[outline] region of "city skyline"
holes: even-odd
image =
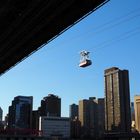
[[[139,55],[140,49],[138,45],[140,42],[139,35],[140,11],[139,13],[140,5],[140,1],[136,0],[132,1],[123,0],[125,1],[117,0],[119,1],[111,1],[99,9],[54,40],[37,52],[32,55],[28,58],[6,73],[1,76],[0,83],[1,87],[0,92],[1,93],[0,98],[1,100],[0,105],[3,110],[3,117],[7,114],[9,105],[14,97],[19,95],[28,96],[33,96],[34,98],[33,104],[35,109],[40,106],[41,99],[50,93],[54,93],[62,98],[62,116],[69,116],[69,105],[73,103],[77,104],[80,99],[86,99],[93,96],[100,97],[104,97],[104,70],[110,67],[115,66],[121,69],[125,69],[129,70],[130,82],[130,91],[131,101],[133,101],[134,95],[140,93],[140,89],[139,85],[140,81],[139,70],[140,72],[139,59]],[[79,52],[82,50],[86,50],[90,52],[90,58],[94,64],[86,68],[79,68],[78,64],[79,64],[80,57]]]
[[[100,98],[96,99],[96,97],[89,97],[89,99],[87,99],[79,100],[78,111],[77,115],[75,113],[75,109],[71,110],[75,115],[76,117],[78,114],[78,116],[80,123],[76,120],[77,117],[75,119],[64,117],[60,117],[60,115],[56,115],[56,114],[60,114],[58,110],[56,109],[57,103],[60,104],[61,100],[61,98],[56,95],[49,94],[48,96],[43,98],[41,102],[42,109],[40,108],[39,107],[37,111],[30,110],[32,115],[30,119],[32,123],[31,128],[34,129],[38,129],[38,124],[40,128],[38,132],[42,129],[46,131],[46,128],[49,129],[49,126],[53,128],[53,127],[58,128],[60,128],[55,126],[57,126],[61,124],[61,123],[56,124],[54,120],[58,120],[67,118],[67,120],[71,120],[73,123],[73,127],[70,128],[79,128],[79,131],[73,131],[73,136],[79,137],[79,133],[81,130],[80,136],[83,137],[102,137],[104,132],[104,126],[105,126],[104,122],[106,117],[105,116],[105,111],[108,115],[106,116],[112,116],[106,112],[109,112],[105,110],[105,105],[109,103],[110,104],[109,98],[106,103],[104,102],[110,95],[111,94],[107,92],[105,98]],[[126,99],[127,97],[129,101],[129,88],[128,71],[126,70],[120,70],[114,67],[109,69],[105,70],[105,84],[106,91],[110,91],[109,86],[110,88],[114,87],[113,91],[112,96],[113,97],[120,95],[120,98],[116,98],[112,98],[115,105],[116,103],[119,105],[117,106],[116,104],[115,108],[117,114],[113,118],[115,117],[116,122],[115,126],[118,127],[118,121],[120,121],[120,116],[123,121],[121,122],[127,122],[125,124],[125,125],[122,123],[121,127],[116,129],[118,131],[114,131],[112,127],[112,132],[120,133],[121,128],[122,133],[128,131],[124,129],[126,129],[130,130],[128,127],[122,128],[127,125],[131,127],[131,125],[128,120],[132,120],[128,112],[130,112],[130,102]],[[28,108],[24,109],[29,105],[28,102],[31,98],[31,101],[33,97],[23,96],[16,96],[12,102],[12,106],[9,107],[8,122],[8,128],[19,126],[19,128],[23,128],[23,121],[18,121],[17,125],[13,125],[15,121],[14,120],[14,118],[16,118],[15,120],[21,120],[24,118],[23,116],[27,116],[31,113],[27,112]],[[52,121],[51,125],[46,125],[47,122],[42,121],[48,119],[46,118],[53,120]],[[44,118],[43,119],[39,124],[39,116]],[[124,110],[123,114],[121,113],[122,111],[120,111],[121,114],[118,113],[118,110]],[[116,102],[120,99],[121,103],[119,104]],[[112,81],[110,83],[109,80],[111,76]],[[119,83],[118,84],[115,82],[119,81]],[[117,85],[120,87],[116,88],[116,86]],[[113,120],[110,117],[109,120]],[[124,115],[125,114],[127,114],[127,117]],[[117,78],[116,80],[117,76],[118,74],[118,80]],[[111,114],[111,109],[109,109]],[[44,111],[48,113],[42,113],[44,112]],[[63,128],[63,123],[61,127]],[[96,131],[99,129],[101,131]],[[81,127],[79,126],[81,123]],[[108,84],[106,84],[107,81]],[[120,88],[120,90],[117,89]],[[84,130],[83,132],[81,131]]]
[[[41,101],[45,98],[46,98],[46,96],[47,96],[53,95],[53,93],[48,93],[48,95],[47,93],[45,97],[44,96],[40,101],[40,105],[38,106],[36,106],[38,107],[34,109],[33,107],[33,110],[36,110],[40,107],[41,103]],[[89,97],[85,98],[79,98],[79,101],[78,99],[77,103],[81,100],[85,100],[89,98]],[[25,96],[23,95],[18,95],[13,98],[20,96]],[[72,103],[68,105],[75,104],[75,102],[70,102]],[[8,112],[7,110],[6,114],[3,115],[4,118]],[[56,94],[53,96],[58,96]],[[69,114],[66,116],[69,117]],[[106,98],[104,96],[101,97]],[[97,96],[97,97],[101,98],[98,96]],[[8,108],[10,106],[9,104]],[[34,106],[34,101],[33,104]],[[28,96],[30,96],[29,94]],[[104,86],[105,88],[105,85]],[[135,94],[135,96],[136,96],[136,95]],[[34,100],[34,97],[33,98]],[[60,96],[60,98],[61,98],[61,97]],[[62,98],[62,100],[63,100],[63,99]],[[12,101],[12,100],[11,99],[11,101]],[[133,102],[134,102],[134,101],[133,100]],[[68,111],[69,111],[69,110],[68,109]],[[64,116],[63,115],[63,117],[64,117]]]

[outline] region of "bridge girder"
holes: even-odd
[[[0,59],[0,75],[4,73],[11,68],[37,50],[45,43],[47,43],[76,23],[89,13],[93,11],[108,1],[109,0],[1,0],[0,3]]]

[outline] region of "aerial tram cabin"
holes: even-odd
[[[92,63],[91,59],[90,61],[89,58],[89,54],[90,52],[85,51],[81,51],[80,54],[81,58],[80,59],[79,67],[83,67],[83,68],[91,65]]]

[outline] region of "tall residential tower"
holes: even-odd
[[[129,85],[129,81],[128,70],[120,70],[120,69],[116,67],[112,67],[112,68],[105,70],[105,109],[105,128],[106,132],[119,132],[126,133],[131,131],[131,121],[130,104],[130,96]]]
[[[97,101],[95,97],[91,97],[88,99],[80,100],[79,103],[79,119],[81,123],[81,131],[82,135],[80,136],[85,137],[96,137],[97,133],[98,129],[97,131],[98,119],[97,105]]]

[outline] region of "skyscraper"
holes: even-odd
[[[43,98],[43,100],[41,100],[41,106],[39,108],[39,112],[40,116],[53,116],[60,117],[61,115],[61,98],[58,97],[58,96],[51,94],[49,94],[49,95]]]
[[[112,68],[105,70],[105,109],[105,128],[106,132],[130,132],[131,130],[131,121],[130,104],[130,96],[129,85],[129,81],[128,70],[120,70],[120,69],[116,67],[112,67]]]
[[[73,104],[69,106],[69,114],[71,121],[71,126],[70,124],[71,128],[71,138],[79,138],[80,136],[81,124],[78,118],[78,107],[79,109],[78,105],[74,104]]]
[[[96,137],[97,131],[97,127],[98,123],[97,118],[98,120],[97,107],[97,101],[95,97],[90,97],[88,101],[87,99],[81,100],[79,102],[79,121],[80,119],[82,130],[81,128],[82,133],[81,131],[83,137]]]
[[[71,126],[70,124],[71,130],[71,138],[80,138],[81,132],[81,123],[78,118],[78,116],[76,119],[76,117],[72,120],[71,121]]]
[[[38,110],[33,110],[32,113],[32,129],[40,130],[39,129],[39,116],[40,118]]]
[[[3,111],[1,107],[0,108],[0,121],[2,121],[3,113]]]
[[[12,104],[9,108],[8,121],[8,127],[11,128],[31,128],[32,122],[32,113],[33,97],[31,96],[17,96],[17,98],[16,96],[12,102]]]
[[[132,131],[135,131],[135,113],[134,106],[134,102],[131,102],[130,109],[131,107],[131,127]]]
[[[102,137],[104,133],[105,128],[104,130],[105,126],[105,105],[104,98],[98,98],[97,101],[97,108],[98,114],[97,112],[98,116],[98,127],[97,130],[98,128],[97,134],[98,132],[98,137]]]
[[[131,111],[131,121],[135,121],[135,113],[134,106],[134,102],[131,102],[131,107],[130,105]]]
[[[69,115],[71,119],[72,120],[76,118],[74,117],[78,117],[78,105],[74,104],[73,104],[71,105],[70,106],[70,113],[69,111],[70,114]]]
[[[140,95],[138,96],[134,96],[134,103],[135,117],[135,123],[136,129],[139,133],[140,131]]]

